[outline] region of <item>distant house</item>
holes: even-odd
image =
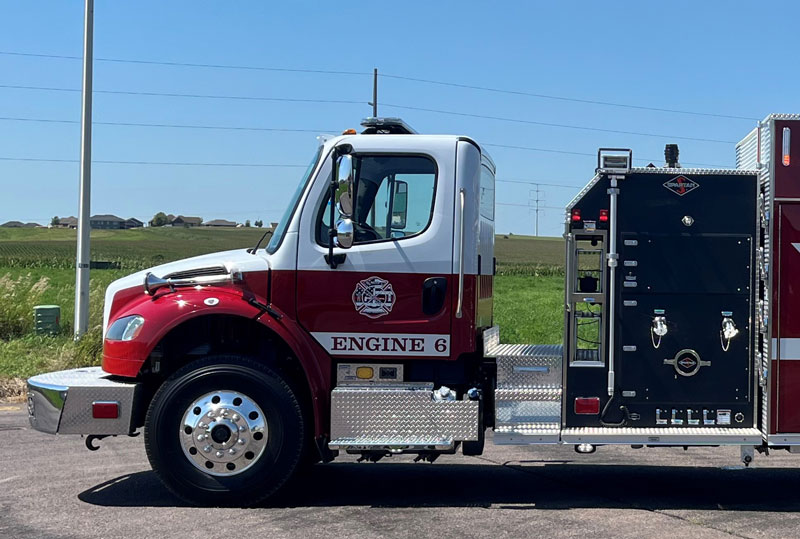
[[[193,227],[200,226],[203,221],[201,217],[189,217],[181,215],[175,217],[170,221],[170,225],[174,227]]]
[[[66,228],[73,229],[77,228],[78,222],[77,218],[73,216],[65,217],[59,218],[59,222],[57,226],[61,228]]]
[[[210,227],[226,227],[233,228],[237,226],[237,223],[235,222],[222,219],[213,219],[215,220],[208,221],[203,224],[203,226]]]
[[[109,214],[90,216],[90,227],[93,229],[120,229],[124,228],[125,220],[117,216]]]
[[[19,221],[9,221],[7,222],[2,224],[0,227],[13,228],[21,228],[25,226],[25,224]]]
[[[123,222],[123,227],[121,228],[127,229],[143,227],[144,226],[143,222],[135,218],[132,217],[127,219]]]
[[[28,222],[23,225],[23,228],[42,228],[42,225],[39,224],[34,222]]]

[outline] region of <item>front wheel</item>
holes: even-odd
[[[193,504],[251,506],[270,496],[290,478],[297,466],[304,446],[304,418],[296,395],[279,373],[257,362],[238,356],[215,356],[187,365],[164,382],[152,400],[145,421],[145,444],[150,464],[168,489],[181,498]]]

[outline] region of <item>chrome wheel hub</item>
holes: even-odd
[[[183,415],[179,436],[185,456],[195,467],[210,475],[227,476],[242,473],[258,461],[265,449],[268,435],[266,419],[262,410],[252,399],[241,393],[226,390],[207,393],[191,404]]]

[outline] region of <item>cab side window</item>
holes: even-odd
[[[436,180],[436,164],[431,158],[417,155],[366,155],[354,157],[355,179],[355,201],[352,218],[355,230],[355,244],[394,240],[416,235],[425,230],[432,220]],[[319,211],[317,231],[317,242],[324,246],[328,245],[328,231],[330,224],[330,205],[328,196]],[[342,217],[336,209],[335,220]]]

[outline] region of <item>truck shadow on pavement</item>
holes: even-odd
[[[375,464],[337,463],[317,466],[296,479],[264,507],[274,508],[360,506],[409,508],[416,507],[471,507],[513,509],[632,508],[650,510],[676,509],[744,511],[800,511],[800,470],[786,468],[725,469],[721,468],[558,464],[526,461],[500,465],[478,464]],[[119,477],[95,486],[79,494],[79,500],[93,505],[115,507],[175,507],[187,505],[170,494],[151,470]]]

